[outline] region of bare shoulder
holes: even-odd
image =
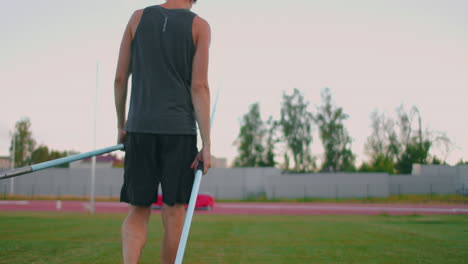
[[[134,19],[141,18],[141,17],[143,13],[144,9],[139,9],[135,11],[134,12],[132,15],[132,19]]]
[[[139,24],[144,11],[144,9],[140,9],[135,11],[134,12],[131,17],[129,22],[129,26],[133,37]]]
[[[209,33],[211,31],[209,23],[204,19],[201,17],[197,15],[197,17],[196,15],[193,22],[193,26],[196,32],[203,33],[204,31],[204,33],[208,32]]]

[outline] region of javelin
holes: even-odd
[[[61,158],[32,165],[18,168],[14,169],[4,172],[0,173],[0,180],[11,178],[41,170],[72,162],[111,152],[118,150],[124,150],[124,144],[118,144],[113,146],[112,146],[92,151]],[[219,93],[219,88],[218,92],[214,106],[210,122],[212,125],[214,113],[216,108]]]
[[[201,178],[203,170],[203,163],[201,160],[198,164],[193,185],[188,207],[187,210],[183,228],[180,240],[176,257],[175,264],[182,264],[183,257],[184,255],[189,232],[193,215],[196,202],[201,181]],[[212,111],[210,119],[210,130],[213,125],[214,117],[216,110],[218,100],[219,96],[220,88],[219,86],[217,93],[214,105]]]
[[[74,155],[57,159],[36,164],[22,167],[10,170],[6,172],[0,174],[0,180],[14,177],[45,169],[57,166],[63,164],[91,157],[118,150],[124,150],[124,144],[118,144],[113,146],[100,149],[93,151],[88,152]]]

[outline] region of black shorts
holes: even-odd
[[[149,206],[157,201],[159,183],[161,183],[163,199],[163,203],[172,206],[175,204],[188,204],[194,180],[194,170],[189,167],[197,154],[197,135],[169,135],[128,132],[126,136],[124,170],[124,182],[121,192],[120,201],[124,202],[137,206]]]

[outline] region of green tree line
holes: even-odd
[[[14,157],[14,167],[19,167],[34,164],[64,157],[73,154],[78,154],[74,151],[61,151],[50,149],[44,145],[37,145],[36,140],[34,139],[31,127],[32,126],[31,121],[27,118],[21,118],[15,125],[15,129],[11,139],[10,152]],[[57,166],[60,167],[69,167],[68,163]]]
[[[321,103],[314,111],[310,110],[310,104],[304,97],[300,90],[294,89],[291,94],[283,93],[279,120],[274,120],[271,115],[266,122],[262,120],[258,101],[250,106],[248,112],[241,118],[239,135],[234,143],[238,150],[238,154],[233,163],[234,167],[256,167],[279,166],[286,171],[295,172],[353,172],[357,171],[368,172],[386,172],[391,174],[400,173],[404,174],[411,173],[412,164],[445,164],[445,158],[440,158],[430,154],[430,150],[437,146],[444,148],[447,155],[453,147],[453,142],[442,132],[423,130],[422,125],[422,118],[417,106],[408,110],[402,105],[396,109],[396,119],[376,110],[370,115],[372,131],[365,144],[365,152],[369,159],[356,167],[356,156],[352,150],[352,138],[349,134],[343,122],[349,118],[342,107],[337,106],[333,99],[330,89],[326,88],[321,91]],[[324,151],[320,159],[320,164],[317,164],[318,156],[312,154],[310,148],[313,141],[313,132],[316,128]],[[284,163],[280,164],[276,159],[276,149],[279,144]]]

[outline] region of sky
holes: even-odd
[[[446,157],[448,162],[453,164],[461,159],[468,160],[468,117],[466,110],[468,91],[468,2],[463,0],[373,0],[337,1],[300,0],[278,1],[274,0],[238,1],[199,0],[192,10],[210,23],[212,31],[209,78],[213,101],[215,93],[220,87],[220,95],[212,133],[212,154],[232,161],[238,152],[234,143],[239,131],[240,121],[252,103],[259,102],[264,121],[270,116],[279,118],[282,93],[291,93],[295,87],[302,91],[313,112],[320,103],[320,91],[326,87],[330,88],[336,104],[342,107],[349,117],[345,124],[353,140],[352,147],[360,163],[368,158],[363,151],[366,138],[371,134],[370,115],[375,109],[393,115],[397,107],[403,104],[408,108],[415,106],[420,109],[424,129],[445,132],[456,145]],[[25,1],[1,1],[0,6],[0,59],[0,157],[9,155],[10,136],[16,121],[23,117],[31,119],[33,135],[38,144],[44,144],[54,149],[86,152],[93,149],[94,104],[97,95],[96,148],[106,147],[116,143],[116,119],[113,91],[113,83],[120,42],[123,31],[133,11],[164,1],[132,0],[69,1],[59,0]],[[324,153],[315,127],[311,153],[319,157]],[[434,154],[445,155],[441,150],[434,149]]]

